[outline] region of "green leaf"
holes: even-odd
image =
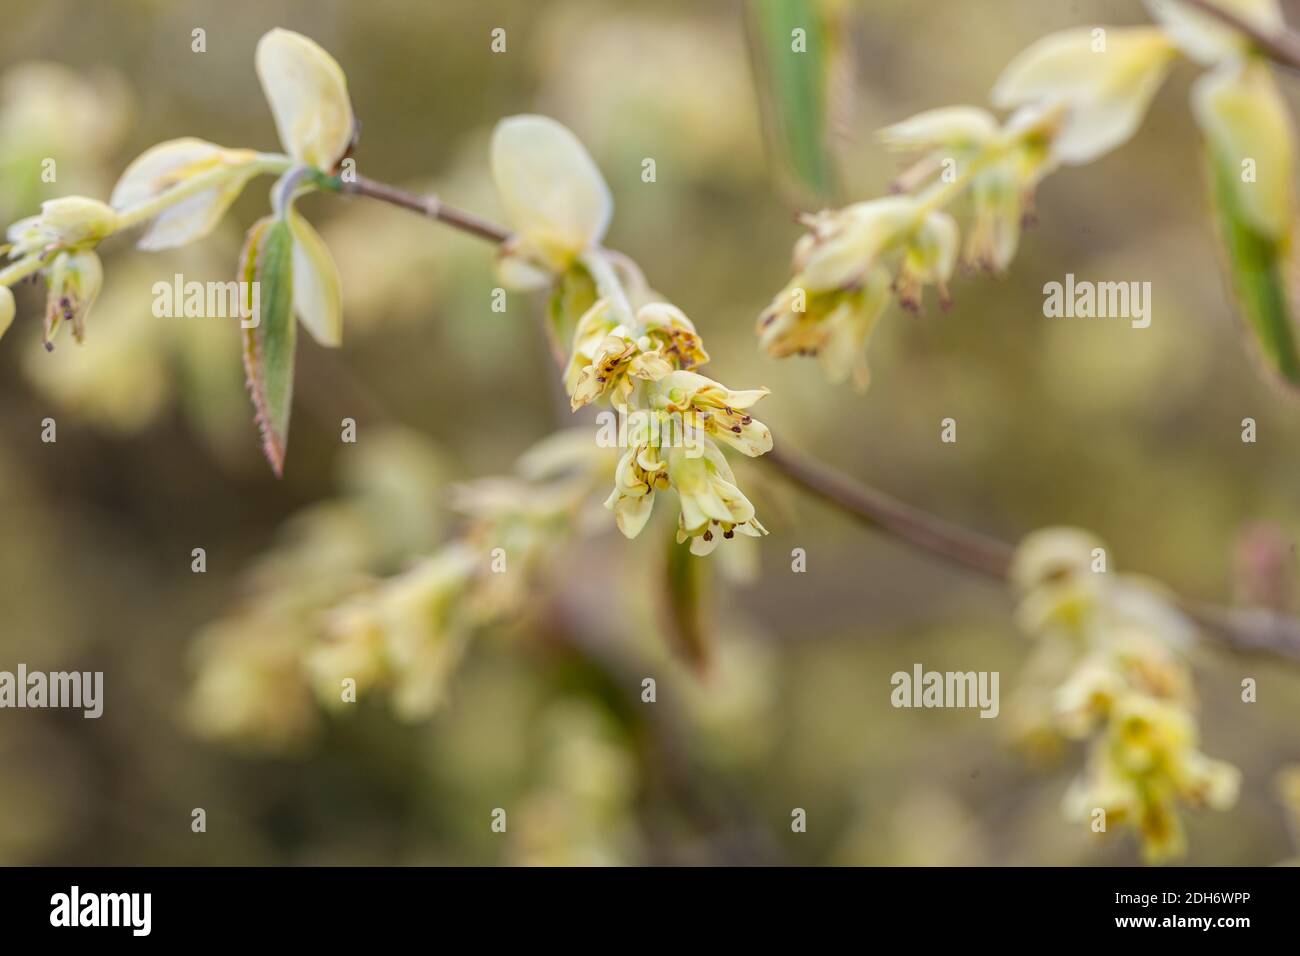
[[[712,659],[711,615],[707,604],[707,576],[710,572],[711,564],[709,560],[693,555],[687,545],[676,543],[675,529],[669,540],[665,571],[667,593],[664,608],[669,632],[674,650],[698,672],[706,672]]]
[[[827,149],[829,84],[837,24],[824,17],[816,0],[747,0],[750,51],[769,148],[801,205],[822,204],[834,195],[834,176],[832,162]]]
[[[257,327],[244,329],[244,364],[264,452],[277,477],[282,476],[287,445],[292,395],[296,331],[292,308],[293,288],[292,263],[293,240],[288,222],[267,217],[256,223],[248,232],[239,265],[239,280],[246,284],[246,309],[251,309],[255,294],[258,302]]]
[[[1300,387],[1300,352],[1297,347],[1292,281],[1295,276],[1291,235],[1278,240],[1262,233],[1251,224],[1240,204],[1237,186],[1240,168],[1234,157],[1212,150],[1210,156],[1212,198],[1229,270],[1240,311],[1270,369],[1289,387]]]

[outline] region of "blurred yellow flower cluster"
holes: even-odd
[[[879,136],[888,148],[917,155],[917,160],[893,186],[897,194],[803,217],[809,231],[796,242],[791,279],[757,320],[760,346],[771,357],[817,356],[832,383],[851,378],[860,391],[868,385],[865,348],[892,290],[906,309],[919,309],[923,287],[933,283],[947,306],[947,284],[959,259],[966,268],[1002,273],[1017,253],[1022,226],[1032,218],[1033,194],[1043,178],[1061,166],[1090,163],[1132,138],[1179,50],[1214,69],[1198,82],[1192,99],[1195,113],[1213,149],[1233,165],[1249,157],[1257,174],[1233,179],[1238,198],[1267,238],[1283,242],[1294,224],[1293,138],[1287,113],[1268,66],[1237,33],[1175,0],[1150,0],[1158,27],[1076,28],[1042,37],[1005,67],[990,96],[995,107],[1015,111],[1002,123],[984,109],[966,106],[932,109],[882,129]],[[1221,4],[1258,27],[1275,27],[1282,22],[1275,0],[1221,0]],[[943,209],[966,196],[971,219],[963,247],[957,221]]]
[[[1017,613],[1021,628],[1044,644],[1038,654],[1052,659],[1057,681],[1040,718],[1044,727],[1064,737],[1089,741],[1086,771],[1065,796],[1066,815],[1102,834],[1114,826],[1130,826],[1138,833],[1145,859],[1156,863],[1181,856],[1187,849],[1178,807],[1228,809],[1235,801],[1241,775],[1232,765],[1206,757],[1198,748],[1190,672],[1185,658],[1195,634],[1191,626],[1153,583],[1109,571],[1105,548],[1089,534],[1076,529],[1051,528],[1027,536],[1017,551],[1010,578],[1022,598]]]
[[[521,457],[516,476],[484,479],[451,489],[453,505],[467,519],[459,533],[437,545],[441,521],[433,505],[442,486],[442,466],[424,438],[391,429],[357,448],[344,497],[317,505],[292,521],[285,542],[263,558],[251,574],[250,597],[242,608],[207,628],[198,641],[198,675],[191,699],[191,722],[204,735],[278,749],[302,742],[318,724],[318,705],[336,712],[385,692],[397,716],[408,721],[426,718],[438,708],[472,635],[485,628],[509,623],[523,615],[556,549],[592,523],[585,513],[599,484],[609,480],[611,453],[594,445],[585,429],[575,429],[550,436]],[[411,562],[410,554],[429,555]]]

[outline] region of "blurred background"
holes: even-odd
[[[104,247],[106,284],[81,348],[65,337],[50,355],[39,344],[40,289],[19,291],[19,318],[0,346],[0,670],[103,670],[105,712],[0,712],[0,864],[497,864],[502,863],[1131,864],[1140,858],[1128,836],[1099,840],[1059,811],[1083,752],[1074,744],[1047,758],[1018,746],[1010,697],[1032,681],[1006,589],[943,566],[798,495],[759,464],[739,472],[771,534],[754,547],[752,575],[709,581],[711,665],[705,674],[680,662],[661,605],[666,531],[625,542],[612,523],[561,548],[536,596],[544,611],[474,637],[432,719],[403,723],[380,696],[337,714],[318,707],[296,663],[303,634],[285,625],[231,634],[229,620],[286,574],[301,583],[319,566],[388,574],[456,529],[443,504],[451,483],[503,472],[535,441],[572,422],[538,321],[545,302],[512,293],[505,314],[491,311],[491,250],[396,209],[331,196],[304,203],[341,266],[345,299],[345,346],[329,353],[300,335],[293,433],[285,479],[275,481],[259,454],[233,329],[211,319],[154,319],[150,286],[161,278],[229,279],[244,229],[265,211],[268,180],[254,181],[216,235],[179,253],[147,255],[119,238]],[[908,502],[1012,542],[1042,525],[1077,524],[1106,540],[1119,570],[1140,570],[1195,598],[1229,604],[1242,595],[1241,542],[1276,538],[1285,557],[1300,526],[1300,424],[1293,401],[1266,383],[1242,336],[1219,272],[1187,90],[1197,70],[1181,61],[1134,140],[1095,164],[1053,175],[1038,193],[1038,217],[1006,279],[958,278],[951,311],[887,312],[872,342],[870,392],[827,386],[814,362],[760,356],[753,320],[785,281],[798,225],[766,154],[740,2],[670,0],[193,2],[4,2],[0,49],[0,212],[7,223],[70,191],[105,197],[125,164],[155,142],[188,134],[233,147],[279,148],[252,65],[256,39],[274,25],[306,32],[341,62],[362,127],[357,169],[500,218],[485,163],[492,124],[513,112],[545,112],[575,129],[605,172],[616,202],[609,245],[636,258],[655,287],[694,319],[713,358],[708,373],[735,388],[770,387],[759,413],[781,445],[810,452]],[[835,104],[835,152],[842,202],[882,195],[901,165],[874,141],[875,129],[932,106],[981,104],[1007,60],[1043,33],[1071,26],[1146,22],[1137,2],[844,3],[844,64]],[[1207,644],[1194,655],[1204,752],[1240,766],[1245,782],[1234,810],[1187,817],[1192,864],[1272,864],[1297,854],[1274,778],[1300,755],[1300,671]],[[1004,718],[981,721],[973,711],[892,709],[889,676],[919,661],[929,670],[1000,670]],[[1153,284],[1152,325],[1043,319],[1041,288],[1066,274]],[[237,676],[196,705],[196,677],[224,654],[240,660]],[[940,443],[940,419],[958,419],[958,443]],[[41,158],[57,158],[58,183],[41,183]],[[1242,678],[1258,680],[1258,703],[1240,702]],[[339,442],[342,418],[357,420],[357,444]],[[43,418],[57,419],[57,444],[41,443]],[[641,703],[644,676],[657,679],[658,701]],[[1256,444],[1239,439],[1244,417],[1259,423]],[[1279,604],[1298,582],[1285,559]],[[806,550],[807,573],[791,573],[792,548]],[[509,811],[506,834],[491,831],[493,809]],[[791,832],[792,809],[807,811],[807,833]],[[206,810],[207,833],[191,832],[192,809]],[[656,159],[656,183],[641,181],[644,157]],[[488,47],[496,27],[506,29],[506,53]],[[206,53],[191,52],[193,29],[206,30]],[[196,547],[206,549],[206,573],[190,570]]]

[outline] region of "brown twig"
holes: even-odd
[[[804,454],[776,449],[761,457],[799,487],[865,523],[938,558],[992,578],[1004,579],[1013,553],[1012,545],[948,522],[853,479]],[[1205,604],[1179,597],[1178,605],[1206,631],[1236,650],[1270,653],[1300,662],[1300,619],[1265,608],[1231,608]],[[424,215],[499,245],[512,236],[505,228],[429,196],[424,196],[386,184],[360,178],[341,187],[343,191],[372,198]]]
[[[935,516],[897,500],[874,488],[860,483],[805,455],[775,448],[762,458],[793,482],[822,500],[834,505],[874,528],[886,531],[920,549],[968,569],[996,578],[1005,578],[1010,565],[1012,548],[1000,541],[949,523]]]
[[[358,177],[352,181],[342,181],[340,187],[341,192],[365,196],[406,209],[442,222],[462,231],[498,244],[505,243],[510,237],[510,231],[476,215],[448,204],[433,195],[422,195],[363,177]]]
[[[1259,52],[1277,64],[1293,70],[1300,70],[1300,36],[1286,28],[1273,33],[1263,30],[1249,23],[1237,15],[1220,7],[1209,0],[1178,0],[1183,4],[1215,19],[1246,37]]]

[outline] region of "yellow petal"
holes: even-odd
[[[295,211],[290,213],[289,223],[293,238],[293,306],[300,319],[319,345],[335,348],[341,344],[342,326],[341,289],[338,271],[327,246],[311,225]]]
[[[817,235],[816,241],[810,246],[805,246],[806,256],[799,268],[798,285],[809,293],[829,291],[846,287],[860,280],[862,276],[874,263],[878,255],[903,232],[915,224],[917,217],[917,202],[909,197],[894,196],[854,204],[836,213],[826,214],[814,228]]]
[[[983,109],[961,106],[928,110],[880,130],[878,136],[888,147],[899,150],[914,150],[942,146],[959,148],[980,146],[994,138],[998,132],[998,125],[993,116]]]
[[[617,527],[624,536],[630,539],[637,537],[646,524],[653,510],[655,496],[653,492],[637,497],[624,496],[618,499],[613,508]]]
[[[354,119],[344,74],[337,62],[315,42],[300,34],[277,28],[266,33],[258,43],[255,58],[257,72],[274,117],[280,139],[286,151],[297,160],[324,170],[332,169],[345,152],[353,136]]]
[[[1162,26],[1173,41],[1189,56],[1203,63],[1209,64],[1245,56],[1250,51],[1250,41],[1237,31],[1211,16],[1175,0],[1144,0],[1152,16]],[[1211,0],[1215,5],[1267,34],[1277,33],[1285,27],[1277,0]]]
[[[1174,48],[1161,30],[1154,27],[1131,28],[1106,28],[1102,38],[1091,28],[1072,29],[1048,35],[1031,45],[1007,66],[993,90],[992,101],[1001,108],[1013,108],[1024,104],[1063,105],[1069,110],[1052,146],[1057,160],[1071,165],[1089,162],[1127,141],[1136,131],[1151,100],[1168,71]]]
[[[956,263],[960,245],[960,232],[956,222],[951,215],[943,212],[934,212],[929,215],[918,231],[913,245],[924,268],[927,281],[947,282],[951,277]]]
[[[1091,571],[1095,551],[1103,546],[1090,532],[1070,527],[1051,527],[1033,532],[1025,537],[1016,550],[1009,573],[1010,580],[1022,592],[1027,592],[1047,582],[1085,574]]]
[[[2,337],[14,320],[16,312],[16,306],[13,294],[9,287],[0,285],[0,337]]]
[[[153,251],[180,246],[203,237],[212,231],[254,173],[248,166],[258,155],[251,150],[228,150],[215,144],[194,138],[184,138],[157,144],[134,160],[122,175],[112,193],[110,204],[119,211],[152,199],[196,176],[224,166],[229,167],[229,176],[212,188],[196,194],[167,209],[157,217],[138,244],[142,250]]]
[[[1243,213],[1260,232],[1279,240],[1290,234],[1295,214],[1294,187],[1294,137],[1289,111],[1266,64],[1257,61],[1246,64],[1228,64],[1198,79],[1193,92],[1194,111],[1211,144],[1226,165],[1242,172],[1232,180]],[[1246,160],[1253,175],[1247,178]]]
[[[558,272],[568,267],[582,250],[600,243],[604,236],[613,210],[608,186],[587,150],[567,128],[546,116],[522,115],[505,119],[496,126],[491,143],[491,170],[509,222],[532,251]]]
[[[817,349],[818,360],[829,382],[838,385],[852,376],[854,387],[860,392],[865,391],[870,381],[869,368],[866,361],[866,348],[877,322],[889,300],[890,277],[884,268],[876,267],[865,277],[862,288],[843,298],[823,321],[824,333]]]

